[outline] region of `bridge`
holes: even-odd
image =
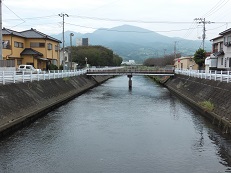
[[[103,76],[107,75],[114,76],[119,76],[126,75],[129,79],[129,83],[128,81],[129,88],[132,88],[132,82],[131,78],[134,76],[169,76],[174,76],[174,70],[167,70],[163,69],[159,70],[153,69],[142,69],[136,68],[132,69],[128,68],[123,68],[107,69],[103,68],[105,69],[88,69],[86,73],[86,75],[91,76],[103,75]]]

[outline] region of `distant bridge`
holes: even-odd
[[[126,75],[138,76],[142,75],[151,76],[162,76],[160,75],[169,76],[174,76],[174,70],[143,70],[137,69],[139,70],[133,69],[118,69],[108,70],[104,69],[102,70],[92,69],[88,69],[86,73],[86,75],[91,75],[89,76],[96,75],[111,75],[115,76]]]
[[[125,75],[129,78],[129,82],[128,84],[130,89],[132,86],[132,79],[131,81],[132,76],[167,76],[174,76],[174,70],[162,70],[148,69],[150,70],[142,69],[135,69],[137,68],[132,69],[120,68],[111,69],[107,69],[103,68],[105,69],[88,69],[86,73],[86,75],[91,76],[106,76],[104,75],[117,76]]]

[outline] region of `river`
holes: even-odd
[[[192,109],[173,95],[165,88],[155,83],[151,79],[140,76],[138,77],[133,77],[133,86],[132,91],[128,89],[128,77],[119,77],[111,79],[99,86],[76,98],[28,126],[8,137],[1,140],[0,147],[0,172],[7,173],[122,173],[218,173],[231,172],[231,139],[221,133],[209,122],[198,113]]]

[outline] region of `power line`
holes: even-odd
[[[73,15],[69,15],[72,17],[84,19],[97,20],[109,21],[124,22],[140,23],[163,23],[167,24],[165,23],[170,24],[188,24],[192,22],[173,21],[147,21],[139,20],[123,19],[119,19],[105,18],[91,17],[85,16]]]
[[[44,16],[34,17],[24,18],[21,19],[25,20],[32,20],[39,19],[50,18],[57,17],[57,15],[48,15],[50,16]],[[8,21],[13,20],[20,20],[18,19],[4,19]]]
[[[218,4],[222,4],[225,0],[221,0],[215,4],[208,12],[203,15],[203,17],[207,17],[205,16],[209,14],[219,6],[221,6]],[[221,3],[221,1],[222,1],[222,2]]]
[[[229,0],[225,1],[227,0],[220,0],[211,10],[204,15],[204,17],[208,17],[214,14],[215,13],[225,5],[229,2]]]
[[[123,30],[124,31],[120,30],[112,29],[102,28],[98,28],[87,26],[78,25],[76,24],[66,23],[66,24],[80,27],[93,29],[102,30],[110,31],[121,32],[126,32],[130,33],[128,32],[139,33],[145,33],[160,32],[172,32],[183,31],[193,29],[195,28],[180,29],[176,30],[168,30],[162,31],[164,30],[149,31],[139,31]]]
[[[12,10],[7,6],[3,3],[2,4],[9,10],[16,16],[21,20],[24,22],[26,21],[19,16]]]

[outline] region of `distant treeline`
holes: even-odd
[[[165,55],[164,57],[156,58],[149,58],[144,61],[143,65],[148,66],[163,66],[170,65],[174,65],[174,59],[177,58],[181,57],[181,54],[176,54],[176,57],[175,54],[171,54],[169,55]]]
[[[81,66],[85,66],[86,62],[86,58],[87,59],[87,63],[91,65],[92,66],[120,66],[123,59],[119,56],[113,53],[113,51],[109,49],[102,46],[74,46],[68,48],[72,51],[71,52],[72,61],[77,63]]]

